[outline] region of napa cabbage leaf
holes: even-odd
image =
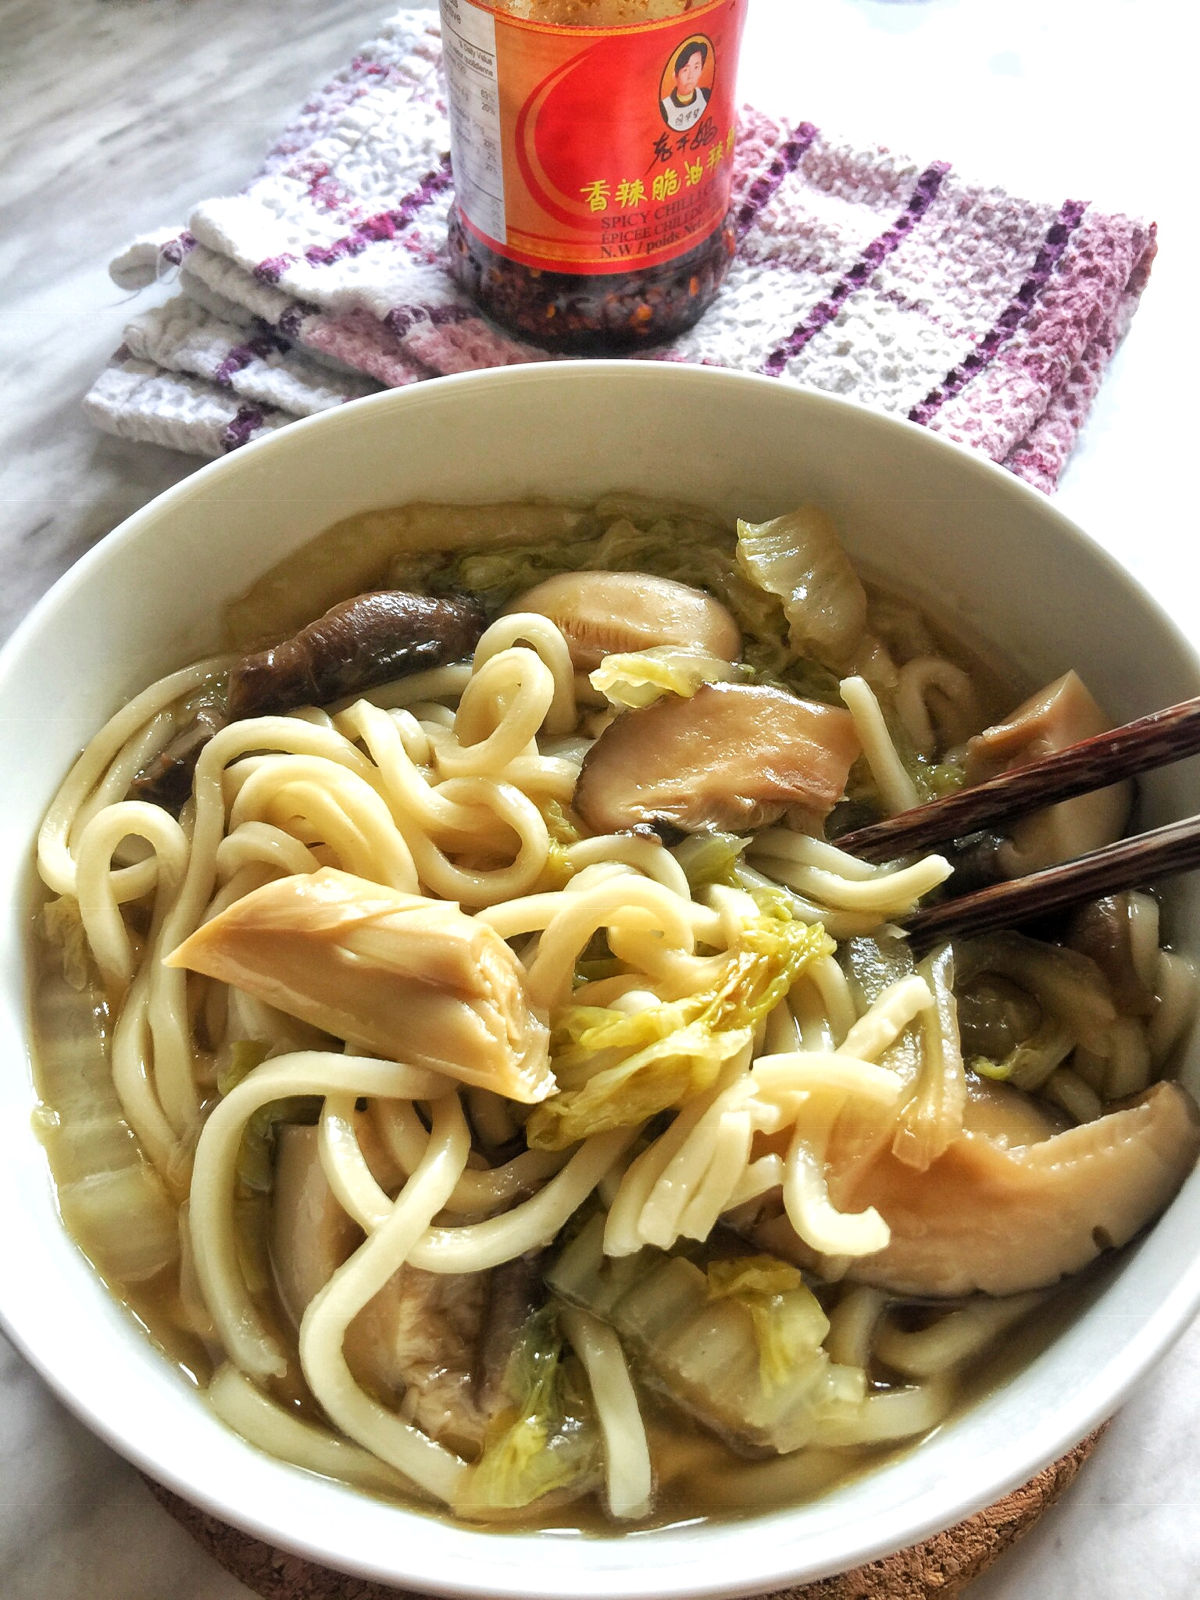
[[[842,671],[853,658],[865,635],[867,620],[867,596],[861,581],[841,546],[831,517],[814,506],[806,506],[764,523],[738,522],[737,560],[753,583],[780,599],[787,620],[789,644],[795,656],[813,658],[836,671]]]
[[[743,1306],[751,1320],[758,1351],[760,1376],[764,1389],[769,1390],[785,1383],[801,1363],[812,1358],[821,1346],[829,1330],[828,1319],[798,1268],[767,1254],[709,1261],[706,1270],[707,1290],[710,1300],[731,1299]]]
[[[468,1474],[454,1506],[459,1515],[478,1517],[525,1507],[551,1493],[578,1495],[597,1483],[603,1468],[602,1444],[585,1381],[560,1332],[556,1308],[548,1304],[528,1318],[507,1365],[503,1385],[505,1401],[488,1428],[481,1455]]]
[[[613,1258],[603,1254],[605,1219],[601,1213],[588,1222],[551,1263],[545,1276],[554,1293],[608,1321],[615,1328],[634,1365],[706,1427],[748,1453],[789,1452],[820,1440],[824,1429],[859,1416],[868,1389],[865,1370],[834,1363],[822,1344],[829,1327],[824,1313],[796,1268],[766,1256],[711,1261],[703,1267],[685,1253],[645,1249],[631,1256]]]
[[[613,706],[622,709],[640,709],[669,694],[689,699],[703,684],[742,681],[752,675],[748,667],[703,652],[672,645],[662,645],[639,651],[611,653],[590,675],[591,686],[604,695]]]
[[[821,926],[793,920],[784,907],[778,906],[743,925],[710,988],[630,1014],[613,1008],[568,1005],[551,1019],[551,1060],[559,1091],[533,1109],[526,1127],[527,1141],[536,1148],[561,1149],[589,1135],[617,1127],[634,1126],[712,1087],[725,1063],[750,1045],[754,1029],[785,996],[809,962],[834,951],[835,945]]]

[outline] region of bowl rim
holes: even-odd
[[[442,1527],[465,1552],[450,1562],[444,1550],[404,1573],[332,1548],[318,1527],[290,1530],[235,1501],[231,1488],[198,1486],[170,1457],[119,1427],[93,1390],[84,1390],[48,1356],[39,1319],[12,1303],[11,1288],[0,1273],[0,1325],[68,1408],[121,1455],[186,1500],[261,1540],[375,1581],[411,1583],[435,1594],[478,1596],[480,1600],[547,1600],[566,1591],[553,1554],[618,1545],[643,1552],[652,1538],[667,1548],[669,1559],[643,1573],[636,1561],[612,1567],[570,1561],[569,1592],[581,1600],[639,1600],[747,1594],[841,1571],[896,1551],[980,1511],[1057,1459],[1107,1418],[1150,1366],[1164,1354],[1200,1309],[1200,1256],[1190,1274],[1177,1280],[1109,1360],[1081,1382],[1068,1407],[1032,1420],[1029,1429],[994,1446],[986,1473],[911,1498],[874,1517],[848,1556],[820,1555],[815,1564],[759,1562],[750,1570],[711,1547],[735,1543],[746,1526],[785,1538],[790,1509],[711,1523],[697,1545],[668,1528],[572,1543],[543,1533],[500,1533],[446,1524],[436,1517],[389,1507],[402,1544],[414,1528]],[[582,381],[692,387],[754,388],[791,397],[781,403],[855,417],[855,426],[908,434],[933,461],[955,462],[957,471],[1034,509],[1123,585],[1139,592],[1194,661],[1195,648],[1140,582],[1041,493],[1003,468],[906,419],[887,416],[841,397],[755,375],[675,364],[600,361],[548,362],[434,378],[412,388],[384,392],[297,422],[201,467],[132,513],[77,560],[39,600],[0,649],[0,702],[12,669],[70,593],[86,588],[114,554],[144,538],[189,499],[210,493],[215,482],[232,488],[278,458],[283,461],[314,432],[335,444],[341,430],[359,428],[364,417],[402,415],[412,406],[453,401],[455,393]],[[319,1484],[321,1496],[363,1496],[261,1455],[254,1471]],[[81,1273],[96,1276],[77,1249]],[[237,1453],[259,1453],[237,1439]],[[178,1382],[164,1360],[163,1373]]]

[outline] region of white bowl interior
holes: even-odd
[[[236,1526],[333,1566],[424,1591],[507,1596],[652,1596],[748,1593],[841,1570],[907,1544],[991,1502],[1071,1446],[1105,1416],[1200,1307],[1200,1175],[1195,1173],[1158,1227],[1120,1261],[1069,1328],[1012,1381],[996,1389],[903,1459],[803,1507],[758,1519],[599,1539],[473,1532],[382,1505],[267,1459],[229,1435],[112,1301],[60,1227],[46,1163],[29,1125],[33,1101],[26,1035],[24,956],[31,845],[41,815],[76,751],[124,696],[215,642],[220,608],[283,555],[350,512],[406,502],[593,497],[618,488],[686,500],[754,518],[814,500],[835,514],[850,552],[957,617],[1039,681],[1076,666],[1120,720],[1200,691],[1200,663],[1151,599],[1035,491],[923,430],[769,380],[662,364],[587,362],[530,367],[442,380],[375,398],[305,422],[202,470],[132,518],[71,570],[26,621],[0,657],[0,722],[7,756],[0,788],[0,897],[7,908],[0,993],[0,1207],[0,1311],[11,1334],[67,1402],[98,1432],[158,1479]],[[1189,761],[1144,783],[1143,821],[1160,821],[1196,810],[1197,764]],[[1179,944],[1199,922],[1195,880],[1179,880],[1170,898]],[[1200,1064],[1189,1050],[1182,1075],[1197,1088]]]

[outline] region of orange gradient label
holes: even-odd
[[[729,207],[735,134],[737,54],[748,0],[712,0],[676,18],[616,29],[555,26],[520,20],[473,0],[442,0],[444,54],[450,93],[452,155],[459,211],[465,225],[495,252],[533,268],[581,274],[635,270],[669,261],[700,244],[720,226]]]

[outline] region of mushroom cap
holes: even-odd
[[[375,1394],[408,1392],[408,1416],[439,1442],[475,1450],[482,1446],[485,1419],[474,1393],[477,1349],[485,1329],[490,1274],[434,1274],[403,1264],[349,1322],[344,1349],[348,1365],[358,1382]],[[321,1164],[318,1126],[283,1123],[277,1132],[274,1188],[270,1213],[269,1247],[275,1285],[283,1309],[297,1330],[309,1304],[363,1239],[362,1232],[337,1199]],[[368,1163],[374,1173],[391,1166],[365,1118],[356,1127],[357,1137],[366,1139]],[[399,1185],[404,1175],[388,1173],[389,1182]]]
[[[550,618],[565,636],[575,670],[585,672],[595,669],[606,655],[643,650],[663,645],[679,645],[732,663],[741,654],[741,632],[731,613],[718,600],[693,587],[671,579],[630,571],[580,571],[557,574],[510,601],[505,614],[531,612]]]
[[[979,1290],[999,1296],[1048,1285],[1085,1267],[1104,1250],[1125,1244],[1165,1207],[1200,1154],[1200,1112],[1189,1095],[1175,1082],[1161,1082],[1134,1101],[1101,1117],[1031,1143],[1007,1145],[977,1130],[966,1130],[922,1176],[885,1154],[860,1183],[831,1184],[836,1203],[852,1211],[873,1202],[892,1230],[890,1243],[881,1253],[853,1264],[851,1276],[901,1293],[959,1295]]]
[[[875,1206],[891,1231],[886,1248],[851,1262],[845,1277],[903,1295],[953,1298],[979,1292],[1001,1296],[1049,1286],[1091,1264],[1104,1250],[1125,1245],[1165,1208],[1200,1155],[1200,1108],[1180,1085],[1166,1080],[1096,1120],[1023,1143],[1006,1141],[1003,1110],[987,1119],[988,1130],[968,1127],[924,1173],[905,1165],[886,1150],[862,1169],[829,1173],[829,1191],[837,1209],[852,1212]],[[816,1264],[780,1211],[752,1229],[756,1241],[805,1266]],[[1038,1131],[1023,1119],[1010,1124],[1020,1139]]]
[[[966,781],[970,786],[1005,771],[1023,766],[1110,729],[1112,724],[1073,669],[1026,700],[1004,721],[987,728],[968,742],[966,750]],[[1133,792],[1129,780],[1040,809],[1009,824],[1007,841],[999,847],[998,864],[1005,877],[1016,877],[1099,848],[1120,838],[1128,817]]]
[[[843,794],[849,769],[861,749],[849,713],[763,685],[705,684],[689,699],[669,695],[649,706],[626,712],[607,727],[585,757],[573,800],[578,814],[597,832],[613,831],[662,822],[689,831],[710,828],[743,831],[777,820],[791,806],[823,817]]]
[[[366,592],[335,606],[293,636],[259,652],[242,657],[230,671],[227,695],[228,720],[282,712],[307,704],[318,705],[396,677],[470,656],[487,622],[481,605],[471,597],[431,597],[400,591],[382,590]]]

